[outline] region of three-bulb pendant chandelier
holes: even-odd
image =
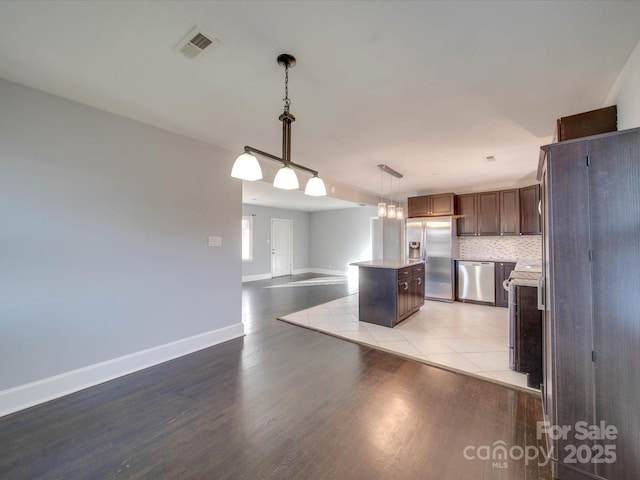
[[[378,167],[380,169],[381,181],[381,200],[377,207],[378,217],[381,218],[388,218],[401,220],[404,219],[404,211],[402,207],[398,205],[397,208],[393,201],[393,177],[391,180],[391,196],[389,205],[383,201],[383,180],[382,172],[388,173],[390,175],[399,179],[403,178],[403,175],[385,164],[379,164]]]
[[[282,143],[282,158],[248,146],[244,146],[244,152],[236,160],[232,168],[231,176],[237,178],[249,181],[261,180],[263,176],[261,168],[257,159],[252,153],[271,159],[282,164],[274,179],[273,186],[280,189],[291,190],[299,188],[298,178],[293,168],[312,174],[306,185],[304,193],[311,196],[326,196],[326,187],[316,171],[301,165],[291,162],[291,124],[296,118],[289,112],[290,102],[288,95],[288,70],[296,64],[296,59],[292,55],[282,54],[277,57],[277,63],[285,68],[285,85],[284,112],[278,117],[283,126]]]

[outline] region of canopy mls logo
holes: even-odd
[[[603,463],[614,463],[617,458],[615,441],[618,435],[618,429],[612,425],[608,425],[603,421],[596,425],[592,425],[584,421],[580,421],[573,425],[551,425],[547,422],[536,422],[536,440],[543,440],[545,435],[552,440],[564,440],[566,444],[558,454],[558,460],[563,463],[572,464]],[[538,466],[546,466],[551,458],[555,457],[553,450],[548,451],[545,447],[536,445],[514,446],[509,447],[505,441],[499,440],[489,445],[476,446],[472,445],[466,446],[463,450],[463,455],[466,460],[479,460],[490,461],[493,468],[508,468],[508,461],[524,461],[527,466],[533,461],[537,461]]]

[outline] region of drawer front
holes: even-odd
[[[424,274],[425,270],[425,265],[423,264],[419,264],[421,265],[418,265],[411,267],[412,271],[411,270],[411,275],[416,276],[420,276]]]
[[[402,280],[407,279],[411,276],[412,270],[413,267],[405,267],[398,270],[398,280]]]

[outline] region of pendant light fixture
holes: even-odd
[[[379,164],[380,172],[380,201],[377,208],[378,216],[379,218],[383,218],[387,216],[387,206],[385,202],[383,200],[383,172],[382,167],[381,169]]]
[[[291,101],[288,96],[288,70],[296,64],[296,58],[289,54],[282,54],[277,57],[277,63],[285,68],[285,87],[284,110],[279,119],[283,124],[282,143],[282,158],[248,146],[244,146],[244,152],[236,160],[232,168],[231,176],[237,178],[249,181],[254,181],[262,178],[262,172],[257,159],[253,153],[283,164],[274,177],[273,187],[282,189],[290,190],[299,188],[298,179],[294,169],[304,171],[312,175],[305,188],[305,194],[312,196],[326,196],[326,187],[316,171],[301,165],[291,162],[291,123],[296,120],[289,110]]]
[[[398,217],[398,212],[395,205],[392,201],[392,196],[390,202],[388,205],[382,201],[383,199],[383,192],[382,171],[390,175],[399,179],[404,177],[403,175],[390,167],[384,164],[379,164],[378,167],[381,172],[381,201],[378,205],[378,217],[381,218],[386,217],[394,219],[404,218],[404,213],[402,212],[400,217]],[[393,190],[393,183],[391,183],[391,190]],[[399,206],[398,209],[402,210]]]
[[[404,218],[404,211],[402,206],[400,206],[400,201],[398,202],[398,206],[396,209],[396,219],[401,220],[405,219]],[[400,180],[402,179],[398,179],[398,187],[400,193]]]
[[[391,185],[390,203],[387,207],[387,217],[393,219],[397,218],[396,217],[396,207],[394,203],[393,202],[393,177],[391,178],[390,187]]]

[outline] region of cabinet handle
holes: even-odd
[[[538,310],[544,311],[545,307],[543,302],[544,284],[544,277],[545,276],[541,275],[538,279],[537,296]]]
[[[409,286],[408,282],[404,282],[404,290],[408,290]]]
[[[422,280],[423,279],[419,278],[416,280],[418,281],[418,285],[421,285],[422,284]]]

